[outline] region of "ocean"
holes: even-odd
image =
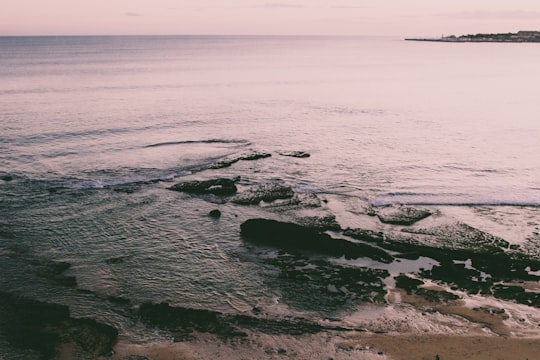
[[[279,258],[279,250],[243,241],[239,226],[248,219],[263,218],[292,222],[321,215],[334,216],[341,229],[354,228],[384,231],[391,225],[380,223],[373,213],[392,205],[428,208],[434,215],[412,227],[417,230],[441,219],[466,225],[525,249],[536,257],[540,246],[540,126],[537,87],[540,82],[540,48],[535,44],[409,42],[387,37],[136,36],[0,37],[0,292],[67,306],[72,316],[90,318],[117,328],[122,338],[143,343],[170,338],[170,333],[144,324],[133,309],[144,303],[161,303],[228,314],[251,314],[253,308],[281,319],[291,316],[341,321],[365,303],[381,303],[362,296],[331,298],[340,288],[329,282],[306,287],[301,277],[284,277],[285,270],[270,260]],[[220,177],[236,179],[239,192],[265,183],[289,187],[295,194],[320,199],[318,206],[287,209],[268,202],[245,206],[221,196],[188,194],[167,189],[177,182]],[[354,261],[308,253],[304,266],[321,261],[389,271],[380,279],[388,288],[394,285],[390,277],[437,265],[428,257],[386,265],[363,257]],[[26,358],[30,354],[14,348],[0,336],[0,346],[8,358]],[[258,160],[240,160],[224,167],[214,165],[252,153],[272,155]],[[222,211],[219,220],[207,215],[214,208]],[[306,152],[310,157],[286,156],[295,151]]]

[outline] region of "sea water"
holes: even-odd
[[[266,306],[288,313],[305,310],[328,314],[335,310],[310,304],[287,303],[271,269],[260,261],[257,249],[240,240],[239,225],[248,218],[271,216],[263,207],[222,204],[166,190],[171,184],[185,179],[240,176],[242,186],[275,180],[290,186],[297,192],[326,196],[339,219],[354,219],[355,207],[405,204],[435,207],[462,221],[516,243],[538,238],[540,195],[540,130],[538,94],[540,46],[527,44],[405,42],[401,38],[347,37],[175,36],[83,37],[0,37],[0,176],[0,290],[69,306],[73,316],[90,317],[110,324],[132,337],[154,337],[113,299],[128,299],[132,305],[154,302],[233,313]],[[76,287],[56,284],[42,274],[48,261],[71,263],[68,275],[76,277]],[[226,169],[208,169],[216,161],[250,151],[272,153],[271,158],[239,162]],[[303,159],[279,156],[286,151],[306,151],[312,156]],[[217,207],[223,211],[220,220],[210,219],[206,214]]]

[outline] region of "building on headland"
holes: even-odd
[[[409,38],[405,40],[429,41],[450,42],[540,42],[540,31],[523,31],[523,30],[516,33],[505,33],[483,34],[482,33],[457,36],[453,35],[447,36],[443,36],[440,38]]]

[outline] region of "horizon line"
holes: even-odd
[[[0,34],[0,37],[122,37],[135,37],[168,36],[172,37],[179,36],[190,36],[213,37],[221,36],[234,37],[402,37],[406,35],[385,35],[363,34],[236,34],[232,33],[230,34],[192,33],[194,34],[188,33],[184,34]]]

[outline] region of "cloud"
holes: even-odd
[[[461,19],[472,20],[507,20],[530,19],[540,19],[540,12],[536,11],[466,11],[462,12],[445,13],[437,14],[437,16]]]
[[[135,17],[142,16],[138,13],[132,12],[127,12],[126,11],[125,16],[131,17]]]

